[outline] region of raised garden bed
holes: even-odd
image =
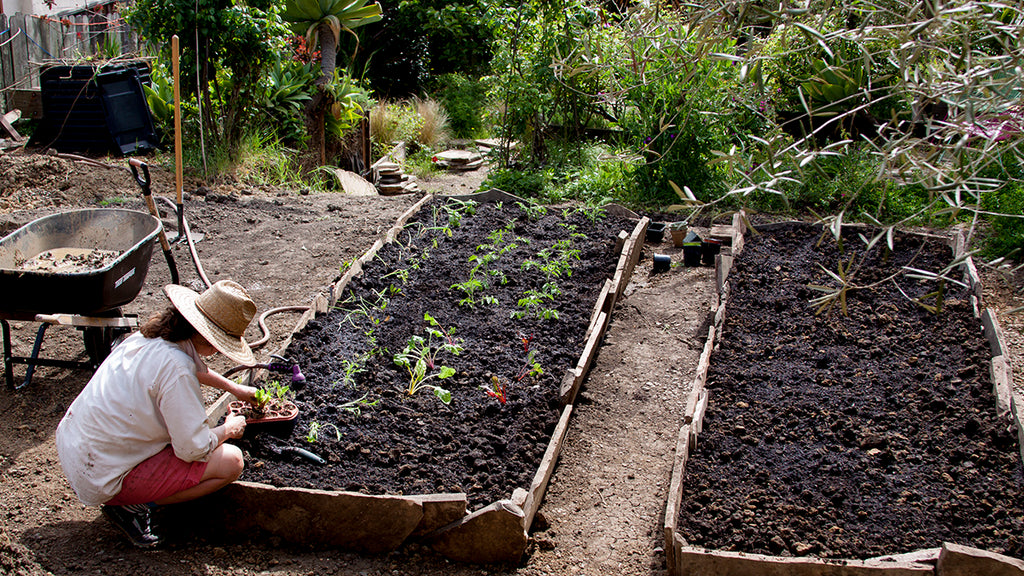
[[[236,532],[262,531],[293,542],[382,553],[415,536],[450,558],[478,562],[514,562],[525,550],[526,534],[556,461],[572,409],[571,402],[601,339],[613,302],[630,277],[648,220],[628,220],[628,211],[613,209],[604,211],[540,209],[497,191],[471,197],[427,199],[418,204],[334,285],[303,318],[282,354],[300,363],[307,382],[294,397],[300,415],[290,422],[251,426],[240,443],[247,457],[242,479],[198,506],[224,510],[223,521]],[[219,418],[231,399],[226,398],[211,410],[211,419]],[[297,446],[325,461],[321,464],[297,451]],[[229,513],[241,505],[251,512],[243,516]]]
[[[841,247],[819,228],[798,224],[768,226],[744,242],[738,222],[734,224],[734,255],[742,247],[740,257],[723,256],[719,276],[723,299],[710,332],[678,444],[665,525],[669,571],[674,574],[734,574],[989,573],[979,561],[1024,571],[1024,519],[1021,400],[1011,394],[994,316],[981,310],[975,273],[969,259],[948,274],[967,285],[945,282],[939,313],[935,314],[937,281],[917,281],[897,272],[906,267],[937,271],[951,264],[953,252],[942,238],[896,234],[893,251],[881,240],[869,251],[859,236],[869,231],[847,229]],[[839,286],[825,269],[838,273],[853,257],[853,284],[870,288],[846,292],[847,317],[838,301],[831,313],[817,314],[811,300],[823,294],[810,285]]]

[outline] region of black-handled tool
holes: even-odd
[[[161,224],[159,232],[159,238],[164,255],[170,270],[172,284],[178,284],[179,280],[178,273],[169,242],[165,234],[161,218],[151,193],[151,181],[147,163],[133,157],[129,162],[131,171],[135,179],[141,190],[150,213],[159,220],[161,220]],[[141,176],[139,171],[141,168]]]
[[[292,446],[286,446],[279,449],[283,452],[291,453],[321,465],[327,463],[324,459],[311,452],[301,448]]]

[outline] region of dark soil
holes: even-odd
[[[708,376],[710,402],[702,434],[687,466],[679,530],[690,545],[741,552],[835,558],[864,558],[939,546],[943,542],[954,542],[1020,557],[1024,556],[1024,476],[1015,432],[997,416],[988,367],[990,354],[965,288],[947,282],[941,314],[931,314],[912,300],[934,291],[937,284],[899,276],[893,281],[884,280],[903,266],[940,271],[952,258],[944,242],[899,235],[891,254],[881,241],[869,252],[855,233],[845,234],[842,253],[829,235],[819,246],[820,230],[800,225],[751,237],[733,269],[723,337]],[[859,286],[878,285],[848,293],[848,318],[835,309],[817,316],[809,301],[820,294],[807,285],[837,286],[821,267],[834,271],[853,256],[853,283]]]
[[[519,205],[485,203],[465,211],[457,201],[436,199],[422,208],[395,242],[385,246],[340,296],[337,308],[314,320],[295,337],[287,356],[299,362],[307,382],[294,398],[301,412],[289,430],[251,428],[241,443],[249,461],[242,479],[284,486],[383,494],[467,493],[471,509],[508,497],[515,487],[529,487],[560,414],[559,388],[562,375],[578,362],[599,291],[616,266],[615,238],[620,230],[631,230],[634,223],[606,216],[595,221],[587,211],[549,209],[544,216],[524,212]],[[450,390],[453,399],[446,405],[425,386],[410,396],[410,373],[394,361],[414,336],[423,338],[437,364],[425,367],[425,384]],[[519,304],[530,290],[543,291],[546,285],[558,288],[534,310]],[[547,262],[559,259],[558,241],[566,242],[571,270],[540,269]],[[452,286],[469,280],[471,269],[480,265],[473,277],[487,284],[466,301],[468,295]],[[279,449],[285,446],[300,446],[328,460],[323,466]],[[495,382],[506,390],[505,403],[493,395]],[[461,353],[440,349],[446,340],[460,345]],[[454,370],[452,377],[439,379],[443,365]],[[526,374],[537,365],[543,373]],[[428,327],[443,334],[430,336]],[[426,315],[438,323],[430,327]]]

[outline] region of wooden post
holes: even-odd
[[[27,32],[25,28],[26,16],[23,14],[16,14],[9,21],[9,25],[13,33],[17,33],[11,44],[11,50],[13,78],[12,85],[16,85],[20,88],[27,88],[37,86],[38,82],[33,83],[30,77],[28,65],[29,58]]]
[[[13,85],[13,81],[11,55],[11,43],[9,41],[13,34],[9,27],[8,18],[6,14],[0,13],[0,88],[6,95],[6,89]],[[9,96],[0,100],[0,113],[6,112],[12,107],[9,101]]]
[[[176,195],[179,225],[179,238],[181,233],[181,222],[183,211],[183,177],[182,154],[181,119],[180,102],[180,72],[179,49],[179,37],[175,34],[172,39],[173,96],[174,100],[174,130]]]

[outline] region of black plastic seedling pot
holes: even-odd
[[[653,266],[652,270],[656,273],[661,272],[665,272],[669,270],[671,266],[671,259],[670,255],[664,254],[653,254]]]
[[[702,242],[701,245],[702,263],[707,266],[712,266],[715,262],[715,256],[720,253],[722,244],[721,241],[709,239]]]
[[[648,226],[646,233],[646,241],[650,243],[660,243],[663,239],[666,227],[665,223],[659,222],[651,222]]]
[[[686,267],[695,267],[700,266],[702,254],[702,242],[689,242],[683,244],[683,262]]]

